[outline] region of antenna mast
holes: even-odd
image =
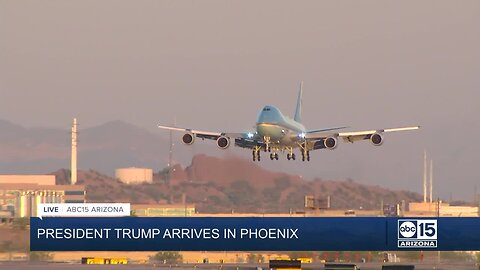
[[[77,119],[75,118],[74,117],[73,121],[71,133],[71,140],[72,138],[71,147],[71,185],[75,185],[77,181]]]

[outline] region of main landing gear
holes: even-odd
[[[305,161],[305,159],[308,161],[310,161],[310,158],[309,151],[302,151],[302,161]]]
[[[302,161],[306,161],[304,160],[310,161],[310,156],[309,151],[307,147],[306,142],[302,143],[298,143],[298,145],[301,151],[302,157]]]
[[[279,160],[279,151],[284,152],[284,151],[288,151],[286,156],[288,161],[289,160],[296,160],[296,156],[293,152],[293,147],[289,147],[281,149],[276,147],[268,147],[256,146],[253,148],[252,155],[252,160],[254,161],[258,161],[262,160],[260,154],[262,150],[266,152],[270,152],[270,159],[273,160]],[[310,156],[309,152],[304,146],[304,144],[299,144],[301,152],[301,157],[302,161],[310,161]]]
[[[253,149],[252,153],[252,157],[253,161],[257,161],[256,160],[260,161],[261,159],[260,153],[261,147],[257,146]]]
[[[254,150],[252,153],[252,160],[254,161],[258,160],[259,162],[261,158],[260,159],[260,154]]]

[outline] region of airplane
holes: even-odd
[[[203,131],[187,128],[181,128],[173,126],[168,126],[158,125],[158,128],[174,131],[179,131],[185,133],[182,138],[183,143],[187,145],[193,144],[196,138],[215,140],[217,145],[221,149],[227,149],[233,140],[235,146],[252,150],[252,157],[253,161],[261,161],[260,151],[269,152],[271,160],[279,160],[279,153],[286,153],[287,160],[295,160],[296,156],[293,149],[299,148],[302,161],[310,161],[310,151],[321,149],[325,149],[334,150],[338,145],[339,139],[352,143],[363,140],[369,140],[373,145],[378,146],[382,145],[384,141],[384,133],[413,130],[419,129],[419,126],[414,126],[384,129],[380,129],[348,132],[335,132],[348,127],[339,127],[307,130],[302,123],[302,106],[303,82],[301,82],[297,100],[295,114],[293,119],[286,116],[276,107],[271,105],[264,106],[258,116],[256,123],[256,131],[239,133]]]

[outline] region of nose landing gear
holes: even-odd
[[[287,160],[295,160],[296,158],[295,154],[293,153],[289,154],[291,153],[287,153]]]
[[[273,160],[275,159],[276,160],[280,159],[279,158],[278,153],[274,152],[270,154],[270,159]]]

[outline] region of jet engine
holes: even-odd
[[[185,133],[182,138],[182,142],[185,144],[190,145],[194,143],[195,139],[195,134],[191,133]]]
[[[384,141],[383,136],[381,133],[375,133],[370,136],[370,141],[371,141],[373,145],[378,146],[380,146],[383,142]]]
[[[331,150],[336,148],[338,144],[337,143],[337,138],[333,137],[328,137],[324,139],[324,144],[327,149],[331,149]]]
[[[230,140],[229,138],[224,136],[220,136],[216,141],[218,147],[222,149],[224,149],[228,148],[230,144]]]

